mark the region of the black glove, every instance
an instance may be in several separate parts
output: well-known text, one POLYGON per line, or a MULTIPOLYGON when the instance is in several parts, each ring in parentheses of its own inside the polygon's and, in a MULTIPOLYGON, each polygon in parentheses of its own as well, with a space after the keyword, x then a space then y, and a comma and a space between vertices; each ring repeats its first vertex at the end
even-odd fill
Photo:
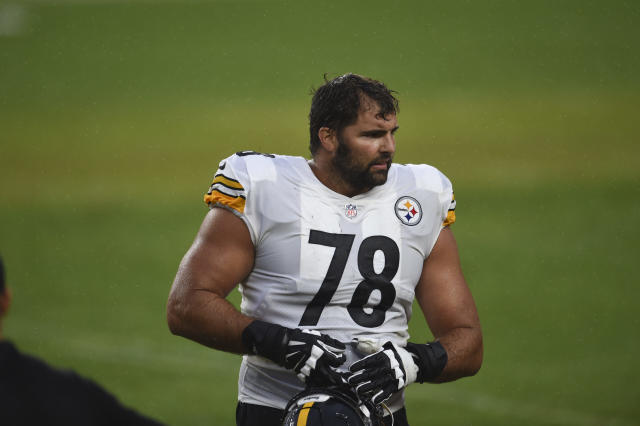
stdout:
POLYGON ((348 383, 353 386, 357 394, 364 399, 368 398, 376 405, 386 400, 394 393, 416 381, 421 383, 436 378, 443 370, 447 361, 447 353, 439 342, 435 342, 428 344, 420 344, 408 343, 406 348, 400 347, 391 342, 386 342, 381 350, 362 359, 351 365, 350 370, 353 374, 348 377, 348 383))
POLYGON ((265 357, 286 368, 294 370, 301 381, 316 386, 320 386, 344 383, 342 376, 333 369, 344 363, 346 359, 344 352, 346 348, 344 344, 328 336, 313 330, 291 329, 255 319, 242 333, 242 342, 249 353, 265 357))
POLYGON ((361 399, 369 399, 375 406, 387 399, 393 394, 416 380, 418 369, 410 352, 403 348, 398 346, 391 342, 386 342, 379 351, 363 358, 350 366, 350 370, 353 374, 347 379, 361 399))

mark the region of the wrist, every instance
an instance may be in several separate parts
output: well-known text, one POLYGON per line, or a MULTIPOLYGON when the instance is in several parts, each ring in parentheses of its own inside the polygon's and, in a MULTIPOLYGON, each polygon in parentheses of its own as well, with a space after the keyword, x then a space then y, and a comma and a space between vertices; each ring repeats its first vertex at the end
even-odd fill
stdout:
POLYGON ((262 356, 280 365, 284 365, 285 356, 289 338, 288 328, 275 324, 259 320, 253 320, 243 331, 241 336, 243 345, 247 353, 262 356))
POLYGON ((415 362, 418 367, 418 371, 416 381, 420 383, 433 381, 440 375, 446 366, 448 359, 447 352, 440 342, 436 341, 424 344, 407 343, 406 349, 412 354, 415 362))
POLYGON ((404 386, 408 386, 409 384, 414 383, 417 379, 419 372, 419 368, 415 361, 412 353, 405 348, 399 347, 393 345, 397 354, 400 359, 405 375, 405 381, 404 386))

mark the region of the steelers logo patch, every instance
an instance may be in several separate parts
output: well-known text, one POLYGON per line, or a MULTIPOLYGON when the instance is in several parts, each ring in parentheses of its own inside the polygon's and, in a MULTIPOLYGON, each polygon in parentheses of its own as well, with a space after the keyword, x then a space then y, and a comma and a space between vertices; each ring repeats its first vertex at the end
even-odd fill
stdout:
POLYGON ((406 225, 411 226, 417 225, 420 221, 422 217, 422 210, 420 205, 418 201, 411 197, 406 196, 398 199, 395 204, 395 211, 396 215, 401 222, 406 225))

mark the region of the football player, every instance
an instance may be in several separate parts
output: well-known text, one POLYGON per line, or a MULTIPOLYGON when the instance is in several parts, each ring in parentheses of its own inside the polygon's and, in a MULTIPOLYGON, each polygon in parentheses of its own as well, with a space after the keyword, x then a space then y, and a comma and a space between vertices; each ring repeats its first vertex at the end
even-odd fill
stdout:
POLYGON ((309 118, 311 159, 243 151, 222 160, 204 200, 210 207, 194 242, 182 260, 169 296, 167 312, 170 331, 216 349, 244 354, 240 370, 237 415, 237 425, 280 425, 287 402, 307 385, 348 385, 363 399, 387 406, 385 422, 408 425, 402 389, 414 382, 444 382, 477 373, 482 361, 482 336, 475 304, 461 270, 456 243, 450 226, 455 220, 455 203, 451 181, 435 168, 427 165, 401 165, 392 163, 396 142, 398 101, 383 83, 354 74, 346 74, 326 82, 314 92, 309 118), (408 326, 414 298, 419 303, 436 341, 427 343, 409 342, 408 326), (240 312, 225 299, 238 284, 243 297, 240 312))

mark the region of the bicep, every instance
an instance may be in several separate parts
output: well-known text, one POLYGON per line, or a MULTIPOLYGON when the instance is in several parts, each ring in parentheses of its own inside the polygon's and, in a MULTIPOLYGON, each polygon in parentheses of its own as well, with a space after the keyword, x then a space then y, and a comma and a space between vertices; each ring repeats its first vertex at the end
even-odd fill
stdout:
POLYGON ((226 209, 220 208, 214 208, 209 211, 200 228, 194 242, 184 257, 180 265, 172 291, 188 290, 195 291, 201 290, 212 292, 224 297, 239 283, 244 280, 251 270, 254 259, 254 247, 247 227, 241 219, 226 209))
POLYGON ((474 328, 479 327, 479 320, 476 307, 470 291, 464 278, 460 264, 456 241, 451 230, 447 227, 441 231, 438 239, 428 258, 424 261, 423 270, 416 291, 416 296, 433 335, 437 338, 456 328, 474 328))

